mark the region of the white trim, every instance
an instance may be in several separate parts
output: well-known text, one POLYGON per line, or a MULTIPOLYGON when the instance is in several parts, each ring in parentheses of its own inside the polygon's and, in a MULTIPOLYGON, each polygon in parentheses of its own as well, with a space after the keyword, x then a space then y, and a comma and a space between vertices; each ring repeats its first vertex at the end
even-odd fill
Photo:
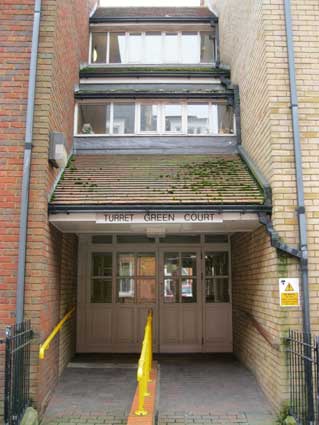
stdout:
POLYGON ((79 135, 78 134, 78 127, 79 117, 78 118, 79 111, 79 107, 78 103, 75 103, 74 115, 74 119, 73 126, 74 124, 73 131, 73 136, 79 135))
POLYGON ((92 64, 92 32, 90 32, 89 35, 89 46, 88 59, 88 63, 91 64, 92 64))

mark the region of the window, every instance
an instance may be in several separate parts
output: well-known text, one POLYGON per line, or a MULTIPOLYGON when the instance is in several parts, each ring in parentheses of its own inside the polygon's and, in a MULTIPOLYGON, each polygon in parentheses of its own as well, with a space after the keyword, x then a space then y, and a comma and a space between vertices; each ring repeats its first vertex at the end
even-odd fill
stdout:
POLYGON ((113 126, 112 133, 115 134, 133 134, 135 131, 135 103, 131 103, 125 104, 123 103, 114 104, 113 122, 113 126))
POLYGON ((164 278, 163 297, 164 303, 196 303, 197 295, 197 291, 196 287, 197 281, 197 266, 196 268, 197 257, 195 253, 183 253, 172 252, 164 254, 164 278))
POLYGON ((209 109, 207 104, 188 104, 188 112, 187 116, 188 128, 188 134, 200 135, 204 135, 209 134, 209 109))
POLYGON ((106 62, 107 52, 107 34, 105 33, 92 33, 92 41, 91 58, 91 62, 94 63, 104 63, 106 62))
POLYGON ((212 34, 203 32, 204 33, 200 33, 200 40, 201 38, 200 45, 200 62, 203 63, 210 63, 214 61, 215 55, 215 40, 212 34))
POLYGON ((106 118, 109 111, 108 105, 79 105, 78 122, 78 133, 85 134, 104 134, 106 131, 106 118))
POLYGON ((224 104, 215 104, 212 102, 188 102, 185 100, 174 103, 162 100, 155 103, 148 103, 145 101, 127 102, 111 102, 103 104, 80 104, 78 108, 78 117, 77 134, 86 135, 127 135, 144 134, 169 135, 189 135, 200 136, 224 134, 225 135, 230 135, 234 134, 234 115, 232 106, 224 104))
POLYGON ((110 33, 110 44, 109 59, 109 63, 116 63, 120 64, 122 63, 126 63, 126 38, 125 33, 110 33))
POLYGON ((199 63, 200 61, 199 40, 198 33, 182 33, 181 38, 181 45, 182 63, 189 64, 199 63))
POLYGON ((112 303, 112 253, 92 253, 92 265, 91 288, 91 303, 112 303))
POLYGON ((182 132, 182 105, 178 104, 168 104, 164 106, 165 130, 165 132, 178 133, 182 132))
POLYGON ((131 63, 141 63, 142 61, 143 50, 142 35, 143 34, 129 34, 128 41, 128 62, 131 63))
POLYGON ((163 64, 167 63, 182 64, 214 63, 215 57, 215 39, 213 34, 208 32, 186 32, 115 32, 103 33, 93 32, 91 36, 91 63, 128 64, 126 63, 137 64, 141 63, 148 64, 163 64))
POLYGON ((206 303, 227 303, 230 301, 229 292, 229 275, 228 252, 214 252, 212 253, 205 253, 205 266, 206 288, 206 303))
POLYGON ((143 132, 156 132, 158 128, 158 109, 157 105, 144 105, 142 104, 140 108, 140 131, 143 132))
POLYGON ((157 64, 162 62, 162 34, 160 33, 146 33, 145 36, 144 57, 144 61, 142 61, 146 64, 157 64))
POLYGON ((155 293, 155 284, 156 266, 155 255, 151 253, 136 254, 130 253, 122 253, 118 255, 118 275, 117 279, 118 283, 117 302, 120 303, 154 303, 156 298, 155 293))

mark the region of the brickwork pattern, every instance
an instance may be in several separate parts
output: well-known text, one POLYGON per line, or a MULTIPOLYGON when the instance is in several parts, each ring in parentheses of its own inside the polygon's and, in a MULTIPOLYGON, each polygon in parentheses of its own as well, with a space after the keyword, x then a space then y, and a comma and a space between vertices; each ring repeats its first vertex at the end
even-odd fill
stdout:
MULTIPOLYGON (((231 66, 233 82, 239 85, 241 98, 242 143, 272 186, 273 194, 273 223, 283 241, 294 246, 298 245, 298 229, 295 210, 297 204, 296 197, 288 67, 283 1, 275 0, 239 2, 235 0, 212 0, 213 5, 220 15, 221 48, 222 62, 231 66)), ((279 257, 269 245, 266 234, 259 230, 249 235, 236 235, 233 239, 233 286, 235 350, 239 356, 255 373, 264 390, 277 407, 287 395, 285 361, 282 353, 270 347, 245 317, 245 313, 251 313, 267 330, 274 340, 279 341, 289 327, 300 328, 302 324, 301 311, 297 309, 285 310, 278 308, 278 277, 298 277, 299 273, 296 261, 279 257)), ((318 176, 318 144, 319 126, 317 120, 319 104, 317 77, 319 65, 316 53, 319 49, 317 21, 319 12, 318 4, 314 1, 292 0, 292 8, 299 107, 306 207, 308 220, 311 311, 313 331, 318 332, 318 240, 317 236, 318 226, 319 181, 318 176)))
MULTIPOLYGON (((41 18, 33 136, 33 150, 31 176, 26 271, 25 311, 32 324, 36 336, 32 354, 32 396, 41 411, 49 398, 59 373, 74 349, 74 341, 70 338, 70 345, 66 345, 68 333, 73 325, 69 323, 63 334, 52 343, 44 361, 38 362, 38 344, 45 339, 64 313, 66 306, 74 302, 74 273, 76 262, 75 240, 73 236, 63 236, 48 223, 47 206, 48 198, 58 171, 48 164, 48 144, 50 131, 61 131, 65 134, 69 153, 72 146, 74 98, 73 93, 74 85, 78 83, 79 63, 87 61, 88 37, 88 14, 94 2, 86 0, 43 0, 41 18), (61 252, 66 255, 62 261, 61 252), (59 365, 59 351, 61 356, 59 365)), ((25 134, 25 123, 33 17, 34 0, 3 0, 0 7, 0 187, 0 327, 1 334, 5 326, 14 322, 18 245, 21 182, 23 159, 23 146, 25 134)), ((3 355, 1 355, 0 373, 3 374, 3 355)))

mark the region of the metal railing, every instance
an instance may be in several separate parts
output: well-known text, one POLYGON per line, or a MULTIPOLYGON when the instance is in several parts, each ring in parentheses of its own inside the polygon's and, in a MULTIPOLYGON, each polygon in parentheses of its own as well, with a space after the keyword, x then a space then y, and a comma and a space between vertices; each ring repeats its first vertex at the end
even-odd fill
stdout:
POLYGON ((40 345, 39 352, 39 357, 40 359, 44 359, 45 355, 45 351, 49 348, 50 344, 57 334, 61 329, 66 321, 69 320, 75 311, 75 307, 73 307, 55 327, 49 336, 45 341, 44 343, 40 345))
POLYGON ((290 330, 288 338, 288 346, 287 350, 288 354, 289 379, 290 389, 290 413, 296 420, 299 425, 310 425, 319 424, 319 394, 318 387, 319 359, 318 355, 319 343, 319 338, 312 335, 290 330))
POLYGON ((5 381, 4 420, 6 425, 18 425, 22 418, 26 409, 30 404, 30 349, 33 336, 30 320, 26 320, 21 323, 11 326, 6 327, 6 339, 0 343, 5 343, 5 381))
POLYGON ((145 416, 149 413, 145 409, 145 397, 150 396, 150 394, 148 391, 148 383, 151 382, 150 375, 152 368, 152 360, 153 356, 152 349, 152 323, 153 319, 152 310, 148 314, 142 347, 141 355, 139 359, 138 366, 137 374, 138 388, 138 410, 135 411, 135 415, 140 416, 145 416))

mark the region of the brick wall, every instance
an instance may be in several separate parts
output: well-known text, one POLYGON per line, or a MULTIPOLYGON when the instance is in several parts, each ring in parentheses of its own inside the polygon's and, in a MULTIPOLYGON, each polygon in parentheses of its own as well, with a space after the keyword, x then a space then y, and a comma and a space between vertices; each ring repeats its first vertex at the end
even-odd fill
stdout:
MULTIPOLYGON (((23 147, 25 131, 25 115, 27 99, 28 76, 32 31, 32 8, 33 0, 25 1, 16 1, 2 0, 0 7, 0 152, 0 334, 3 338, 5 326, 14 323, 16 281, 17 275, 18 236, 19 228, 20 196, 22 169, 23 147)), ((4 381, 4 347, 0 344, 0 383, 4 381)), ((3 396, 3 386, 0 385, 0 412, 2 412, 3 396)))
MULTIPOLYGON (((59 373, 70 356, 74 345, 72 338, 67 346, 69 326, 63 335, 53 342, 44 361, 38 363, 38 344, 45 339, 75 298, 76 240, 74 236, 65 236, 48 224, 47 204, 50 192, 58 171, 48 164, 48 144, 50 131, 60 131, 65 134, 69 153, 72 146, 74 101, 73 97, 74 85, 78 83, 79 63, 87 61, 88 35, 88 13, 94 2, 90 0, 42 0, 42 5, 35 107, 33 149, 31 175, 26 274, 25 313, 31 320, 36 336, 32 358, 32 394, 40 410, 49 398, 59 373), (62 354, 59 362, 59 350, 62 354)), ((19 225, 19 213, 25 122, 34 0, 15 1, 3 0, 0 7, 0 200, 0 329, 3 334, 4 327, 14 321, 19 225)), ((1 353, 0 375, 3 375, 3 353, 1 353)))
MULTIPOLYGON (((228 64, 232 71, 232 81, 238 84, 240 89, 243 145, 271 184, 273 192, 273 222, 283 241, 294 246, 298 245, 298 229, 295 211, 297 203, 296 198, 293 143, 292 136, 288 67, 283 5, 283 0, 269 0, 261 2, 250 0, 243 2, 232 0, 211 0, 220 17, 221 53, 222 62, 228 64)), ((319 69, 318 56, 319 44, 317 22, 319 5, 314 1, 292 0, 298 92, 299 96, 301 135, 306 205, 308 222, 311 311, 313 330, 319 332, 318 309, 318 223, 319 186, 318 169, 318 124, 317 120, 319 104, 317 77, 319 69)), ((233 246, 233 288, 234 315, 239 311, 250 312, 275 340, 279 339, 290 325, 295 328, 301 327, 301 309, 278 309, 278 278, 284 276, 299 277, 297 261, 280 257, 271 247, 264 231, 260 229, 249 235, 235 235, 232 240, 233 246)), ((234 320, 234 335, 236 352, 246 365, 254 371, 261 385, 273 403, 278 406, 286 393, 286 369, 283 354, 274 352, 248 321, 234 320)))

